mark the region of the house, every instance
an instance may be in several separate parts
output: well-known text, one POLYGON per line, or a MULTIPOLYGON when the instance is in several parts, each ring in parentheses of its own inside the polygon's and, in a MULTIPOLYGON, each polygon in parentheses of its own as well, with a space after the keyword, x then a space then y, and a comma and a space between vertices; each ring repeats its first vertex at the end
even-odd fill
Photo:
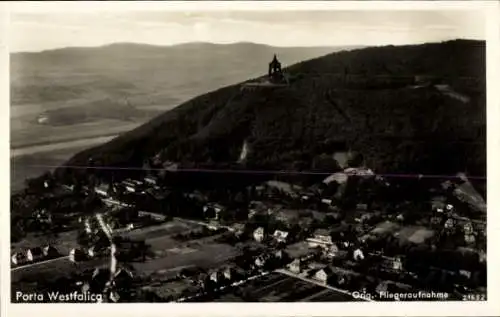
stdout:
POLYGON ((452 218, 448 218, 450 219, 447 219, 444 225, 444 228, 449 230, 454 229, 455 225, 455 220, 452 218))
POLYGON ((95 193, 100 196, 104 197, 108 197, 109 195, 108 190, 110 185, 103 183, 94 188, 95 193))
POLYGON ((256 258, 254 262, 255 266, 259 268, 264 266, 265 265, 268 258, 265 256, 262 255, 257 257, 256 258))
POLYGON ((370 213, 365 213, 361 215, 360 220, 361 223, 364 223, 368 221, 374 217, 374 215, 370 213))
POLYGON ((356 205, 356 209, 359 211, 367 211, 368 209, 368 205, 363 203, 360 203, 356 205))
POLYGON ((132 271, 125 268, 120 268, 115 272, 114 277, 114 281, 117 288, 122 289, 128 289, 130 286, 134 278, 134 275, 132 271))
POLYGON ((377 294, 383 294, 387 292, 389 288, 389 282, 387 281, 383 281, 378 284, 375 290, 377 294))
POLYGON ((219 219, 220 218, 220 214, 223 210, 225 208, 218 204, 209 203, 203 207, 203 211, 206 217, 215 219, 219 219))
POLYGON ((219 271, 216 270, 216 271, 211 272, 209 275, 209 279, 215 283, 217 284, 223 281, 223 279, 224 275, 219 271))
POLYGON ((86 257, 86 256, 85 252, 80 249, 76 248, 74 248, 70 250, 69 256, 69 260, 72 262, 76 262, 84 260, 86 257))
POLYGON ((470 271, 466 270, 459 270, 459 274, 464 277, 470 279, 472 275, 472 273, 470 271))
POLYGON ((487 257, 486 252, 482 251, 479 251, 479 262, 481 263, 485 263, 487 261, 487 257))
POLYGON ((130 180, 131 182, 137 186, 141 186, 144 185, 144 182, 140 181, 141 180, 137 180, 133 179, 135 180, 130 180))
POLYGON ((464 240, 466 244, 474 244, 476 242, 476 238, 474 234, 473 233, 467 234, 469 233, 465 233, 464 236, 464 240))
POLYGON ((383 262, 382 261, 382 266, 391 271, 398 271, 398 272, 403 270, 403 262, 402 258, 398 256, 394 257, 390 257, 382 256, 383 262))
POLYGON ((322 269, 321 269, 314 274, 314 279, 322 283, 327 284, 328 280, 333 276, 333 272, 330 267, 326 267, 322 269))
POLYGON ((89 247, 86 251, 86 255, 91 258, 99 256, 105 253, 109 248, 109 246, 105 246, 100 243, 100 244, 89 247))
POLYGON ((235 275, 235 271, 233 267, 227 267, 223 269, 222 273, 224 278, 228 281, 232 281, 234 279, 235 275))
POLYGON ((35 262, 40 260, 44 257, 42 248, 40 247, 35 247, 28 250, 26 254, 27 261, 31 262, 35 262))
POLYGON ((463 230, 466 235, 468 234, 469 235, 474 233, 474 229, 472 223, 473 222, 467 221, 463 224, 463 230))
POLYGON ((257 185, 259 186, 255 186, 255 191, 256 191, 258 195, 260 195, 264 194, 265 190, 266 190, 266 186, 264 185, 257 185))
POLYGON ((119 293, 115 291, 111 291, 109 294, 109 299, 110 301, 115 303, 119 302, 120 298, 120 297, 119 293))
POLYGON ((21 252, 17 252, 13 254, 11 258, 12 262, 12 264, 17 265, 21 265, 27 262, 27 258, 25 254, 21 252))
POLYGON ((289 233, 285 231, 276 230, 273 235, 273 238, 279 243, 285 243, 287 242, 287 238, 289 233))
POLYGON ((477 221, 477 220, 474 222, 476 230, 480 232, 484 232, 486 229, 486 222, 484 221, 477 221))
POLYGON ((353 254, 353 258, 355 261, 359 261, 364 259, 365 258, 364 254, 362 250, 358 248, 359 249, 354 250, 353 254))
POLYGON ((283 250, 276 250, 274 254, 274 257, 278 259, 282 259, 284 257, 283 250))
POLYGON ((245 229, 245 224, 239 223, 233 223, 235 224, 231 225, 231 230, 236 236, 240 236, 244 233, 245 229))
POLYGON ((48 245, 43 248, 43 253, 44 257, 49 258, 54 258, 60 255, 57 249, 51 245, 48 245))
POLYGON ((303 264, 301 260, 300 259, 296 259, 293 261, 287 266, 290 272, 297 274, 299 274, 302 272, 303 268, 303 264))
POLYGON ((436 225, 436 226, 441 224, 443 220, 443 218, 442 217, 434 216, 430 218, 430 222, 432 225, 436 225))
POLYGON ((258 242, 262 242, 263 241, 265 236, 264 229, 263 227, 260 227, 256 229, 253 234, 254 239, 258 242))
POLYGON ((208 224, 208 229, 215 231, 220 229, 220 223, 216 220, 211 220, 208 224))
POLYGON ((401 258, 402 257, 395 257, 392 262, 392 268, 397 271, 402 271, 403 269, 403 262, 401 258))
POLYGON ((87 249, 87 255, 89 258, 93 258, 97 256, 98 253, 97 252, 95 246, 92 246, 87 249))
POLYGON ((442 196, 436 196, 431 200, 431 204, 432 210, 437 212, 440 213, 444 212, 444 210, 446 206, 445 201, 446 201, 446 197, 442 196))
POLYGON ((308 243, 309 243, 310 247, 324 246, 328 246, 333 244, 333 243, 332 239, 328 230, 324 229, 318 229, 314 232, 313 237, 307 239, 308 243))
POLYGON ((329 206, 331 206, 333 204, 333 200, 332 199, 328 199, 325 198, 321 199, 321 203, 325 204, 329 206))
POLYGON ((132 181, 128 179, 122 182, 122 186, 124 186, 125 190, 131 193, 135 193, 137 190, 137 184, 136 184, 132 181))
POLYGON ((51 213, 47 212, 47 210, 46 209, 42 209, 40 210, 36 210, 34 213, 34 215, 36 219, 39 223, 44 223, 48 224, 52 223, 52 217, 51 213))
POLYGON ((144 178, 145 183, 149 184, 150 185, 157 185, 158 181, 156 177, 152 176, 148 176, 144 178))
POLYGON ((85 232, 89 234, 93 232, 92 225, 91 227, 90 221, 87 217, 84 221, 84 228, 85 232))
POLYGON ((339 249, 336 244, 332 244, 328 249, 325 249, 325 256, 330 259, 332 259, 336 257, 339 252, 339 249))
POLYGON ((248 213, 248 218, 249 220, 253 218, 258 212, 258 211, 254 209, 250 209, 248 213))

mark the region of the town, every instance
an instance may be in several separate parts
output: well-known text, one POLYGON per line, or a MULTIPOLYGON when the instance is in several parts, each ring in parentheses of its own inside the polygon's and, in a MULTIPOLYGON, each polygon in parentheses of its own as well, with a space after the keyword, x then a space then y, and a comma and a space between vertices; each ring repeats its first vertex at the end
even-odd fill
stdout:
MULTIPOLYGON (((474 293, 486 301, 486 207, 483 199, 464 174, 446 179, 427 179, 422 175, 411 178, 378 175, 354 159, 342 165, 337 172, 327 175, 318 173, 303 180, 278 174, 246 183, 225 182, 224 173, 207 173, 221 185, 212 187, 192 182, 188 185, 180 182, 186 174, 180 164, 151 158, 147 165, 120 179, 113 173, 107 178, 97 174, 89 163, 86 181, 63 183, 49 173, 30 183, 24 192, 14 195, 12 201, 12 292, 58 292, 62 294, 77 292, 99 294, 108 302, 196 302, 213 301, 234 302, 257 301, 374 301, 395 300, 388 294, 411 293, 426 293, 446 294, 446 300, 464 300, 474 293), (362 293, 368 296, 353 296, 362 293)), ((430 296, 419 300, 444 300, 430 296)), ((239 177, 232 175, 228 179, 233 180, 239 177)))

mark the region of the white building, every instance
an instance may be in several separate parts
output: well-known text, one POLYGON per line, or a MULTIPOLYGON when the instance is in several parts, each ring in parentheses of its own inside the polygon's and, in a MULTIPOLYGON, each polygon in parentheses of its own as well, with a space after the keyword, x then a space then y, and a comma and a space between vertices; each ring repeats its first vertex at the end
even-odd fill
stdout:
POLYGON ((274 239, 279 243, 286 243, 287 239, 289 233, 284 231, 276 230, 273 235, 274 239))
POLYGON ((26 254, 27 261, 31 262, 35 262, 40 260, 44 257, 42 248, 38 247, 36 247, 28 250, 26 254))
POLYGON ((13 254, 11 258, 13 264, 15 265, 19 265, 23 264, 27 262, 27 259, 25 254, 21 252, 17 252, 13 254))
POLYGON ((103 197, 107 197, 109 196, 108 192, 109 186, 108 184, 102 184, 100 185, 95 187, 94 190, 96 194, 103 197))
POLYGON ((80 261, 85 258, 85 253, 80 249, 74 248, 70 250, 69 256, 69 260, 72 262, 76 262, 80 261))
POLYGON ((361 249, 357 248, 359 249, 356 249, 353 253, 353 258, 355 261, 359 261, 364 259, 365 258, 363 253, 361 249))
POLYGON ((263 241, 265 236, 264 229, 263 227, 260 227, 256 229, 253 234, 254 238, 257 242, 261 242, 263 241))
POLYGON ((333 202, 332 199, 328 199, 325 198, 321 199, 321 202, 324 204, 331 206, 333 202))
POLYGON ((321 246, 326 247, 332 245, 333 243, 332 239, 328 230, 324 229, 318 229, 314 232, 313 236, 307 239, 308 242, 310 247, 316 247, 321 246))
POLYGON ((325 268, 320 270, 315 273, 314 278, 316 280, 322 283, 326 284, 329 278, 331 277, 332 273, 331 269, 327 267, 325 268))

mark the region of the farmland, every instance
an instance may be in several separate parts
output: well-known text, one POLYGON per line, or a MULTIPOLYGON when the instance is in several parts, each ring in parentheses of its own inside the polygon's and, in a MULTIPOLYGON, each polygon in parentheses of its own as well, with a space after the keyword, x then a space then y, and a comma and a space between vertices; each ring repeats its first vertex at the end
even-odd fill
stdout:
MULTIPOLYGON (((355 301, 352 297, 348 295, 342 294, 315 284, 309 283, 296 278, 275 272, 270 274, 262 276, 237 287, 226 292, 219 293, 215 301, 218 302, 246 302, 250 301, 263 302, 287 302, 310 301, 314 302, 325 301, 333 302, 338 301, 355 301)), ((206 298, 198 298, 197 301, 200 302, 207 300, 206 298)))
MULTIPOLYGON (((140 276, 147 276, 151 274, 177 270, 176 268, 195 265, 208 268, 224 262, 238 255, 238 251, 229 245, 212 243, 213 237, 204 238, 181 244, 170 236, 183 232, 199 228, 197 224, 189 224, 174 220, 174 221, 152 227, 134 230, 124 235, 134 239, 144 239, 151 249, 152 255, 144 262, 135 262, 131 264, 140 276)), ((14 290, 28 290, 37 286, 36 281, 49 281, 98 267, 104 267, 108 265, 109 258, 105 257, 92 260, 72 263, 65 257, 13 269, 10 274, 14 290)), ((68 252, 70 245, 75 248, 76 232, 64 233, 56 245, 68 252)), ((17 249, 34 246, 33 242, 26 240, 15 245, 17 249)))
POLYGON ((434 236, 434 231, 420 226, 409 226, 411 227, 406 227, 404 228, 396 234, 398 238, 402 241, 406 242, 407 241, 412 242, 410 243, 420 244, 424 242, 433 236, 434 236))

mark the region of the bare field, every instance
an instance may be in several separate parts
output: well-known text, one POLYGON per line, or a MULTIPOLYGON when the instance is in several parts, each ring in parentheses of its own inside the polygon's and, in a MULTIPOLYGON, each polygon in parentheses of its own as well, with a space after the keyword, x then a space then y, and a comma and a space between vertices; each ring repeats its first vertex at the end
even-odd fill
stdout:
POLYGON ((432 237, 435 233, 434 231, 421 226, 409 226, 411 227, 406 227, 401 230, 397 233, 397 237, 401 240, 406 242, 407 241, 417 244, 420 244, 424 242, 428 239, 432 237))
MULTIPOLYGON (((338 293, 332 290, 279 273, 272 273, 253 280, 249 281, 242 285, 230 290, 226 293, 220 294, 215 302, 244 302, 249 300, 259 302, 297 302, 301 301, 308 302, 314 302, 325 301, 338 302, 355 301, 351 296, 338 293)), ((200 297, 197 301, 201 302, 207 300, 200 297)))
MULTIPOLYGON (((139 262, 134 263, 134 267, 141 273, 149 274, 159 270, 170 270, 182 266, 196 265, 201 266, 209 266, 226 261, 228 259, 237 255, 237 251, 231 246, 223 244, 211 244, 211 237, 198 240, 190 246, 188 242, 181 246, 179 242, 170 238, 171 235, 198 227, 194 224, 189 224, 174 220, 160 225, 134 230, 125 235, 135 239, 145 239, 147 244, 151 245, 151 250, 159 257, 150 259, 143 263, 139 262), (164 235, 158 237, 160 233, 164 235)), ((109 261, 106 257, 74 264, 69 261, 66 256, 61 258, 13 269, 11 273, 11 279, 13 283, 21 283, 20 287, 24 287, 37 279, 44 280, 50 280, 95 267, 106 266, 109 261)), ((62 234, 53 245, 64 251, 63 255, 67 256, 71 247, 76 247, 76 230, 62 234)), ((14 250, 21 250, 28 247, 39 246, 40 241, 52 241, 48 238, 38 237, 30 237, 13 245, 14 250)))
POLYGON ((148 275, 160 270, 166 270, 173 269, 180 266, 198 266, 207 268, 224 262, 240 254, 235 248, 228 245, 222 244, 205 244, 194 247, 179 247, 176 249, 171 249, 162 257, 144 262, 145 263, 135 263, 134 266, 140 273, 148 275))
POLYGON ((197 229, 202 227, 196 224, 179 221, 174 219, 168 222, 155 226, 140 228, 129 232, 124 235, 134 239, 143 239, 147 240, 154 239, 160 237, 165 237, 171 235, 175 235, 187 231, 197 229))

